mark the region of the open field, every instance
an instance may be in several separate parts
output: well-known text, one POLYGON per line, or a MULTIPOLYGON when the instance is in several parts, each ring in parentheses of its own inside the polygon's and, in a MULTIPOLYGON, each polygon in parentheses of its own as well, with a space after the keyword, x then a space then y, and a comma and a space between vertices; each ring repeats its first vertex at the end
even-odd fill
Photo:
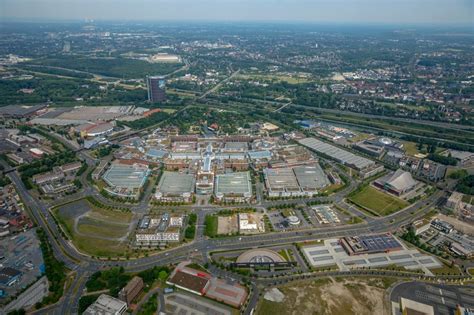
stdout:
POLYGON ((133 214, 124 212, 102 209, 92 205, 87 200, 83 199, 60 207, 53 210, 55 216, 78 249, 88 254, 95 256, 115 256, 124 254, 127 248, 127 237, 133 214))
POLYGON ((359 192, 353 196, 349 198, 352 202, 361 207, 370 210, 373 214, 381 216, 385 216, 391 214, 400 210, 404 208, 410 204, 403 200, 390 195, 386 193, 380 191, 373 187, 369 185, 364 188, 359 192))
POLYGON ((406 141, 402 141, 404 149, 406 150, 406 154, 412 156, 413 156, 420 153, 417 147, 417 146, 418 145, 413 142, 406 141))
POLYGON ((339 314, 374 314, 387 315, 391 312, 384 306, 384 291, 395 281, 392 279, 377 278, 365 279, 333 279, 331 278, 285 285, 278 288, 285 296, 282 302, 273 302, 262 298, 257 309, 257 314, 261 315, 266 314, 290 314, 294 315, 305 314, 322 314, 326 315, 339 314))

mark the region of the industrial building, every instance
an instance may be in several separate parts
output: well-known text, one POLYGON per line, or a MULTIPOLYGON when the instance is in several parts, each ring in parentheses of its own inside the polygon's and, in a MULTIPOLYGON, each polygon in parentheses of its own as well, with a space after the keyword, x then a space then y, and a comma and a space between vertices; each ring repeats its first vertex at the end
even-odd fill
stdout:
POLYGON ((248 201, 252 196, 252 185, 250 176, 250 172, 238 172, 234 173, 221 174, 216 176, 215 194, 217 201, 234 201, 241 202, 248 201))
POLYGON ((402 245, 390 234, 381 234, 377 235, 371 235, 348 237, 344 237, 340 239, 340 243, 349 256, 365 254, 372 254, 377 253, 397 251, 403 249, 402 245))
POLYGON ((99 314, 114 315, 120 315, 124 314, 127 310, 127 303, 124 302, 118 299, 105 294, 101 294, 96 301, 87 308, 83 315, 95 315, 99 314))
POLYGON ((165 171, 162 175, 156 190, 155 197, 156 199, 164 201, 180 201, 189 202, 194 192, 195 178, 193 174, 190 174, 174 172, 165 171))
POLYGON ((118 197, 138 199, 140 192, 148 177, 150 172, 147 165, 131 160, 118 160, 113 162, 109 168, 102 177, 109 186, 106 191, 111 194, 118 197))
POLYGON ((38 112, 46 108, 48 106, 44 104, 42 105, 27 106, 15 105, 11 105, 0 107, 0 117, 5 118, 19 119, 28 118, 38 114, 38 112))
POLYGON ((146 80, 147 84, 148 96, 148 101, 153 103, 157 102, 161 102, 166 100, 166 93, 165 89, 166 81, 164 77, 162 76, 149 76, 146 80))
POLYGON ((374 181, 374 186, 375 186, 397 196, 400 196, 412 190, 416 187, 417 183, 412 177, 410 173, 399 168, 398 170, 374 181))

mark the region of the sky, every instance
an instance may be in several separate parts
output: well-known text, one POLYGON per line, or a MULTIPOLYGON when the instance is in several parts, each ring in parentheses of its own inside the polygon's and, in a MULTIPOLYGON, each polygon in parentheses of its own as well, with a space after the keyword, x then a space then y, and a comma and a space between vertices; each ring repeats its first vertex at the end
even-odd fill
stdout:
POLYGON ((474 0, 0 0, 0 21, 15 20, 81 20, 86 19, 124 21, 129 20, 142 21, 271 21, 329 23, 365 23, 388 24, 451 24, 474 25, 474 0))

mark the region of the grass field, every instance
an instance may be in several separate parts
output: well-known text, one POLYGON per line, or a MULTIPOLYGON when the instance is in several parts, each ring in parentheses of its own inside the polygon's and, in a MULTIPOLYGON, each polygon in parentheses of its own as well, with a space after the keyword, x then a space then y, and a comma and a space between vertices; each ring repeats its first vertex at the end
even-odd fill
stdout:
POLYGON ((52 210, 55 216, 78 249, 83 252, 95 256, 109 257, 123 256, 127 249, 127 241, 120 239, 127 236, 128 227, 132 219, 132 214, 130 213, 99 208, 89 203, 87 200, 83 199, 52 210))
POLYGON ((389 285, 393 283, 393 279, 375 278, 363 279, 343 278, 331 279, 327 278, 319 280, 313 281, 298 282, 277 287, 285 296, 283 302, 273 302, 262 298, 257 308, 257 314, 261 315, 272 314, 272 315, 283 314, 297 315, 304 314, 324 314, 328 315, 337 314, 389 314, 384 303, 384 292, 389 285))
POLYGON ((352 202, 361 207, 368 210, 375 215, 381 216, 385 216, 391 214, 400 210, 404 208, 410 204, 403 200, 390 195, 386 193, 380 191, 369 185, 353 196, 349 198, 352 202))
POLYGON ((413 156, 420 153, 420 152, 417 147, 417 144, 413 142, 406 141, 402 141, 404 149, 405 149, 407 155, 413 156))
POLYGON ((217 235, 218 225, 218 217, 215 215, 206 215, 205 220, 205 227, 204 234, 209 237, 213 237, 217 235))

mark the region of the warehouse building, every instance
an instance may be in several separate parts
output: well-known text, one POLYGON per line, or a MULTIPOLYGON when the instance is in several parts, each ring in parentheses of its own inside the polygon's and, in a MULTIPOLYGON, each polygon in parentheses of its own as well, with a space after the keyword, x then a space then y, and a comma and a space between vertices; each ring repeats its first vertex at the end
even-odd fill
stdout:
POLYGON ((28 118, 38 114, 39 111, 43 110, 48 106, 44 104, 42 105, 27 106, 15 105, 10 105, 2 107, 0 107, 0 117, 4 118, 8 118, 19 119, 28 118))
POLYGON ((155 194, 155 198, 159 200, 166 201, 180 201, 189 202, 191 199, 194 192, 195 180, 194 175, 190 174, 173 172, 165 171, 162 175, 160 180, 155 194))
POLYGON ((231 201, 244 202, 249 200, 252 196, 252 185, 250 176, 250 172, 238 172, 234 173, 221 174, 216 176, 215 194, 217 201, 231 201))
POLYGON ((339 148, 333 145, 321 141, 314 138, 307 138, 299 140, 299 143, 317 152, 325 155, 337 161, 342 164, 353 168, 359 171, 373 167, 377 164, 373 161, 368 159, 354 154, 348 151, 339 148))

